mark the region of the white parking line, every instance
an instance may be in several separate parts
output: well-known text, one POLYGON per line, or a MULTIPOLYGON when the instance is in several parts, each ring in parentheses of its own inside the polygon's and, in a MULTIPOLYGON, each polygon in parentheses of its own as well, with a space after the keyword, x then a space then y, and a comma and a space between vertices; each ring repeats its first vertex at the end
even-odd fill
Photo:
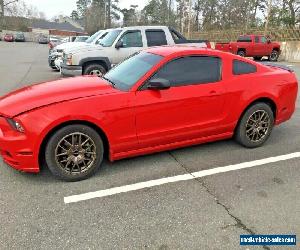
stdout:
POLYGON ((64 197, 64 203, 73 203, 86 200, 103 197, 110 196, 117 194, 124 193, 132 191, 161 185, 169 183, 179 182, 180 181, 189 180, 201 177, 208 176, 216 174, 242 169, 278 162, 296 158, 300 158, 300 152, 293 153, 263 159, 231 165, 195 172, 188 174, 179 175, 171 177, 169 177, 143 182, 112 188, 103 190, 76 195, 64 197))

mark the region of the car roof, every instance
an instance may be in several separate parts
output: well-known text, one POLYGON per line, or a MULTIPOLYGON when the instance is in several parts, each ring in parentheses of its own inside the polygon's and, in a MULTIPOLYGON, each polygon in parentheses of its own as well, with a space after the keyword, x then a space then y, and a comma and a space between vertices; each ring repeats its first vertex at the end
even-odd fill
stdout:
POLYGON ((108 32, 106 31, 119 30, 133 30, 138 29, 142 30, 149 29, 164 29, 169 27, 165 26, 130 26, 128 27, 120 27, 112 28, 104 30, 104 31, 108 32))
POLYGON ((174 45, 172 46, 165 46, 153 47, 145 50, 145 52, 149 52, 150 53, 159 55, 164 56, 164 57, 174 55, 172 54, 182 53, 186 52, 187 54, 194 53, 192 52, 199 54, 203 53, 204 54, 212 55, 229 54, 224 52, 223 52, 201 47, 196 46, 184 45, 174 45))

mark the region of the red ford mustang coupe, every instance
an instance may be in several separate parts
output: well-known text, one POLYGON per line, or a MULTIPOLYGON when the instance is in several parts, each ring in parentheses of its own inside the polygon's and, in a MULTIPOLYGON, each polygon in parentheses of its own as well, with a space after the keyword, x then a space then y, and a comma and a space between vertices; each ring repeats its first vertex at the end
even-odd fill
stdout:
POLYGON ((228 53, 207 49, 177 46, 173 47, 158 47, 149 49, 134 55, 114 68, 102 78, 85 76, 76 78, 71 78, 30 86, 6 95, 0 99, 0 143, 1 155, 6 163, 16 169, 27 172, 39 172, 40 166, 45 163, 53 174, 64 180, 73 181, 84 179, 92 175, 99 169, 105 155, 112 161, 124 158, 234 137, 241 145, 251 148, 261 146, 269 137, 273 127, 291 118, 295 108, 298 86, 295 74, 289 69, 281 66, 265 65, 228 53))

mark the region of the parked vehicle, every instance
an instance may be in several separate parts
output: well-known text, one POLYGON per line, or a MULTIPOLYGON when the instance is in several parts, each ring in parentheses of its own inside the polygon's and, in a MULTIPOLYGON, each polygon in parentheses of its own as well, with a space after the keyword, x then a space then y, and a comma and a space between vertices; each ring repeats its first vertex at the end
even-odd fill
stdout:
POLYGON ((107 34, 94 45, 89 45, 79 48, 75 48, 64 54, 63 62, 61 65, 61 71, 62 75, 70 76, 85 75, 94 75, 101 76, 111 69, 111 67, 119 63, 131 55, 148 47, 165 45, 186 44, 202 47, 210 47, 210 43, 205 40, 188 40, 181 35, 180 33, 173 29, 165 26, 140 26, 136 27, 129 27, 112 29, 106 30, 107 34))
POLYGON ((137 53, 115 67, 103 77, 81 77, 64 79, 27 87, 0 98, 0 145, 2 157, 7 164, 18 170, 26 172, 39 172, 43 158, 53 174, 66 181, 76 181, 90 177, 99 169, 105 155, 112 161, 124 158, 234 137, 243 147, 254 148, 263 145, 269 137, 274 126, 290 119, 295 110, 298 87, 296 76, 289 68, 273 65, 266 65, 235 55, 214 50, 183 46, 167 46, 153 48, 137 53))
POLYGON ((13 34, 6 34, 4 37, 4 41, 9 42, 13 42, 14 41, 14 37, 13 34))
POLYGON ((20 32, 16 34, 15 38, 15 42, 25 42, 25 37, 24 33, 20 32))
POLYGON ((62 61, 63 55, 64 52, 68 53, 68 50, 74 48, 79 48, 85 45, 90 44, 96 44, 97 41, 102 38, 103 34, 103 32, 104 31, 100 30, 86 40, 85 42, 71 42, 60 44, 49 50, 48 62, 49 66, 53 69, 60 69, 60 65, 62 61), (54 62, 57 61, 56 63, 54 62))
POLYGON ((271 42, 271 40, 265 36, 259 35, 241 35, 236 42, 224 43, 216 43, 215 49, 223 51, 231 52, 231 53, 239 55, 243 57, 252 57, 256 60, 261 60, 263 56, 268 56, 269 61, 277 61, 280 54, 280 44, 276 42, 271 42))
POLYGON ((49 39, 49 48, 52 49, 56 46, 62 43, 62 39, 60 37, 54 36, 50 36, 49 39))
POLYGON ((62 41, 61 42, 63 43, 72 42, 70 43, 74 42, 75 42, 75 41, 77 37, 78 36, 68 36, 70 37, 66 37, 60 40, 62 41))
POLYGON ((48 44, 49 43, 49 39, 48 36, 42 34, 40 35, 39 35, 38 39, 38 43, 41 44, 48 44))

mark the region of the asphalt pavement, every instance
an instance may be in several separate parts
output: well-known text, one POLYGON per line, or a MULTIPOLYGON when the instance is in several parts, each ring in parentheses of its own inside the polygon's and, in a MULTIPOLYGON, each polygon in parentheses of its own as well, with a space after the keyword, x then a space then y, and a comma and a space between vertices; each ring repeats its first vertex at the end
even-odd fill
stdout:
MULTIPOLYGON (((0 159, 0 249, 158 249, 162 250, 173 249, 230 249, 290 249, 286 247, 240 247, 239 242, 240 234, 296 234, 300 239, 300 159, 296 158, 213 175, 140 189, 135 191, 123 192, 100 198, 91 199, 68 204, 63 201, 65 197, 164 178, 212 169, 296 152, 300 152, 300 102, 298 98, 296 112, 291 120, 275 128, 269 140, 263 147, 255 149, 245 149, 231 140, 212 143, 118 161, 113 163, 105 162, 101 170, 93 177, 84 181, 73 183, 68 183, 56 180, 46 168, 39 174, 28 174, 18 172, 8 167, 0 159)), ((30 43, 8 43, 0 42, 0 96, 26 85, 60 78, 60 74, 50 69, 47 64, 48 49, 46 45, 30 43)), ((295 70, 300 80, 300 64, 281 62, 295 70)))

